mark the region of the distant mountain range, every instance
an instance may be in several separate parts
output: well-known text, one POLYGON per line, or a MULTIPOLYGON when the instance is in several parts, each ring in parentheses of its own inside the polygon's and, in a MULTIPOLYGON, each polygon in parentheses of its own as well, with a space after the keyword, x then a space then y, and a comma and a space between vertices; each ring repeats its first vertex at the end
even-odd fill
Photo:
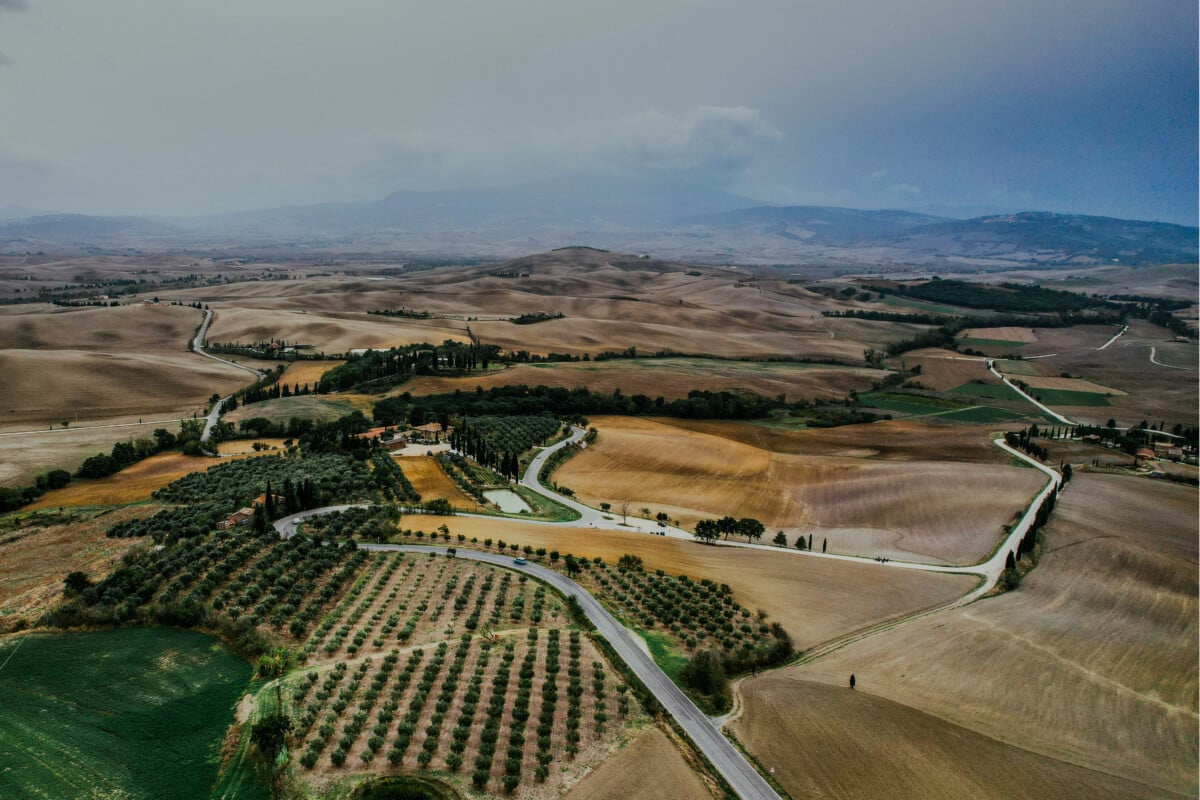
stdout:
POLYGON ((961 219, 909 211, 802 206, 765 206, 726 192, 683 182, 578 176, 533 182, 514 187, 394 193, 378 201, 285 207, 192 218, 40 214, 9 206, 0 213, 0 254, 38 250, 146 250, 327 252, 351 250, 416 254, 510 256, 571 243, 713 262, 894 264, 965 266, 1197 263, 1199 229, 1171 224, 1041 212, 997 214, 961 219))

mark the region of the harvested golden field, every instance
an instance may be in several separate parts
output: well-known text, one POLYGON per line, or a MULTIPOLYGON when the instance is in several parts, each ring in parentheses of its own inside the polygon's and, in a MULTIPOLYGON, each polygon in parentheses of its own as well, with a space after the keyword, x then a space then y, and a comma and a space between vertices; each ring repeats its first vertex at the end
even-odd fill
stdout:
POLYGON ((150 499, 152 492, 192 472, 204 471, 230 458, 237 459, 258 454, 246 446, 238 454, 232 454, 227 450, 221 459, 186 456, 177 452, 161 453, 136 463, 109 477, 96 480, 76 480, 64 488, 50 491, 22 511, 66 507, 109 506, 137 503, 150 499))
POLYGON ((0 371, 17 378, 0 384, 0 407, 4 414, 3 423, 57 424, 60 420, 87 421, 125 415, 184 416, 201 409, 212 392, 224 393, 247 383, 245 374, 236 369, 188 352, 187 344, 202 317, 195 309, 164 305, 135 305, 107 308, 62 308, 35 304, 0 308, 0 371))
POLYGON ((0 633, 9 630, 19 621, 33 622, 54 605, 61 593, 63 580, 70 571, 86 571, 93 580, 99 580, 111 571, 122 554, 138 544, 135 540, 105 538, 104 531, 116 522, 149 515, 155 509, 143 507, 106 512, 74 512, 34 515, 18 520, 9 516, 0 527, 0 633))
POLYGON ((570 488, 588 505, 628 501, 633 508, 650 507, 653 513, 664 511, 690 528, 701 518, 727 515, 757 517, 772 531, 782 530, 791 537, 812 534, 815 542, 828 538, 830 552, 884 556, 942 563, 973 563, 991 551, 1003 533, 1003 528, 1044 482, 1036 472, 1004 465, 918 461, 900 463, 861 457, 825 457, 819 460, 791 453, 773 451, 724 436, 647 419, 607 418, 593 422, 601 432, 598 441, 555 472, 555 481, 570 488))
POLYGON ((1102 345, 1120 330, 1118 326, 1106 325, 1085 325, 1066 328, 1040 328, 1036 330, 1038 346, 1026 348, 1022 355, 1028 356, 1051 353, 1062 353, 1070 351, 1094 349, 1102 345))
POLYGON ((202 311, 184 306, 156 305, 131 305, 115 307, 59 307, 46 304, 25 305, 0 307, 0 339, 7 349, 28 350, 73 350, 106 353, 182 353, 187 351, 187 344, 203 319, 202 311))
POLYGON ((1145 795, 1196 795, 1198 666, 1197 489, 1134 477, 1078 473, 1061 497, 1047 530, 1045 556, 1016 591, 909 623, 847 646, 812 663, 784 671, 789 678, 843 685, 851 671, 857 674, 859 690, 883 697, 1027 750, 1145 784, 1145 795))
POLYGON ((1023 327, 996 327, 974 328, 965 330, 960 334, 960 338, 982 339, 1020 343, 1032 343, 1038 341, 1038 336, 1032 329, 1023 327))
POLYGON ((259 439, 241 439, 224 441, 219 444, 219 450, 222 457, 237 455, 253 455, 266 450, 271 450, 277 453, 285 449, 283 438, 261 438, 259 439), (261 450, 255 450, 255 445, 259 445, 261 450))
POLYGON ((782 394, 793 401, 799 398, 843 399, 852 389, 863 391, 888 374, 881 370, 812 364, 769 362, 746 362, 699 359, 656 358, 652 359, 618 359, 596 362, 521 364, 477 377, 458 378, 418 377, 404 384, 403 391, 421 395, 472 389, 476 386, 545 385, 565 388, 586 387, 594 391, 609 393, 618 388, 626 395, 642 393, 652 397, 662 396, 669 400, 684 397, 693 389, 720 390, 746 390, 772 397, 782 394))
POLYGON ((155 429, 161 427, 176 433, 180 427, 177 419, 166 420, 159 418, 139 424, 137 417, 118 417, 91 427, 83 426, 64 429, 58 423, 41 430, 31 430, 26 424, 17 424, 0 431, 0 485, 24 485, 30 483, 35 475, 46 470, 59 468, 74 472, 86 458, 99 452, 109 452, 116 441, 142 438, 151 439, 155 429))
POLYGON ((566 800, 612 800, 617 797, 626 800, 710 800, 714 795, 667 734, 656 725, 642 731, 569 790, 565 796, 566 800))
POLYGON ((293 386, 302 386, 306 384, 315 387, 324 373, 344 362, 338 361, 322 361, 300 360, 292 362, 288 365, 280 381, 293 386))
POLYGON ((435 499, 447 499, 457 510, 478 511, 480 507, 476 500, 458 487, 445 472, 435 458, 427 456, 416 456, 395 459, 414 488, 421 497, 423 503, 435 499))
POLYGON ((986 359, 958 354, 953 351, 929 348, 912 351, 888 360, 892 366, 908 368, 920 367, 920 374, 911 379, 930 389, 941 391, 946 391, 974 380, 980 380, 986 383, 997 384, 1001 382, 987 370, 986 359))
POLYGON ((0 350, 0 368, 5 374, 20 376, 19 380, 6 382, 0 390, 0 408, 4 408, 4 423, 56 424, 64 418, 76 422, 99 421, 116 416, 140 415, 161 417, 174 414, 179 417, 203 412, 211 393, 225 394, 248 383, 248 375, 235 368, 183 351, 177 354, 102 353, 89 351, 60 349, 56 350, 0 350))
POLYGON ((923 800, 957 800, 962 797, 995 800, 1058 798, 1076 800, 1099 798, 1141 798, 1147 796, 1147 786, 1043 756, 974 732, 944 720, 860 690, 813 683, 776 671, 742 683, 744 714, 729 727, 762 766, 775 769, 774 778, 794 797, 873 798, 919 798, 923 800))
POLYGON ((974 578, 815 558, 787 552, 702 545, 697 542, 647 535, 521 521, 415 515, 403 518, 402 527, 431 531, 445 523, 452 533, 482 540, 489 538, 589 557, 599 556, 612 564, 627 552, 641 556, 647 568, 727 583, 733 588, 735 600, 748 609, 763 609, 792 635, 798 648, 804 649, 870 624, 940 604, 965 593, 975 586, 974 578))
POLYGON ((1117 389, 1097 384, 1083 379, 1073 378, 1051 377, 1032 375, 1019 378, 1031 387, 1045 389, 1054 389, 1112 395, 1124 395, 1128 393, 1117 389))

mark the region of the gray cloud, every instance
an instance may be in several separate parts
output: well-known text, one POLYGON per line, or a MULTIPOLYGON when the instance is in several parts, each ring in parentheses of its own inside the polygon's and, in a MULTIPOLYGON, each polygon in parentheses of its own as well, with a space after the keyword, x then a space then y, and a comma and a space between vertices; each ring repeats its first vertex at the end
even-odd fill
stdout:
MULTIPOLYGON (((1197 193, 1197 6, 1186 2, 1155 4, 1154 14, 1127 0, 1008 0, 1004 3, 761 0, 748 10, 723 0, 607 0, 603 3, 465 0, 449 3, 346 0, 331 14, 327 0, 290 0, 283 16, 277 2, 147 3, 142 0, 64 3, 0 0, 0 48, 20 69, 0 69, 4 114, 0 145, 42 156, 61 168, 60 177, 37 189, 40 206, 105 213, 195 213, 311 202, 370 199, 395 190, 494 185, 571 173, 648 174, 771 200, 869 206, 985 203, 998 190, 1034 207, 1195 222, 1197 193)), ((30 204, 4 173, 0 175, 0 203, 30 204)))
POLYGON ((676 115, 649 110, 607 119, 594 119, 563 126, 543 126, 496 135, 483 139, 463 133, 443 137, 427 131, 377 131, 360 138, 347 150, 360 157, 348 170, 371 184, 377 194, 403 187, 433 189, 470 185, 492 185, 568 173, 655 175, 687 179, 721 187, 728 185, 752 160, 760 143, 783 139, 783 134, 752 108, 704 106, 676 115))
POLYGON ((2 52, 0 52, 0 67, 9 66, 13 65, 15 62, 9 57, 2 52))

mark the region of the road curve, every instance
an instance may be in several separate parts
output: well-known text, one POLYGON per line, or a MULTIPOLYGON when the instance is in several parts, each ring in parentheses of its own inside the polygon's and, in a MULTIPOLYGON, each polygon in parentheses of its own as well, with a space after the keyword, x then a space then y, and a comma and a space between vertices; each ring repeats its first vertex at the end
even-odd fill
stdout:
POLYGON ((1157 360, 1156 355, 1156 349, 1155 345, 1150 347, 1149 359, 1153 364, 1168 368, 1189 371, 1196 371, 1188 367, 1181 367, 1164 363, 1157 360))
MULTIPOLYGON (((586 527, 630 533, 639 532, 696 542, 694 535, 682 529, 637 517, 629 517, 626 525, 617 521, 618 515, 606 514, 546 488, 536 481, 538 472, 551 452, 579 441, 586 432, 576 427, 571 436, 547 448, 532 460, 520 484, 549 499, 572 508, 581 515, 579 520, 563 522, 460 512, 455 512, 452 516, 487 520, 498 525, 517 524, 524 526, 568 527, 586 527)), ((820 552, 781 547, 776 545, 731 541, 722 541, 709 546, 769 551, 782 555, 825 559, 890 568, 980 576, 989 580, 988 589, 1003 571, 1006 545, 1009 539, 1018 540, 1024 531, 1015 529, 988 560, 974 564, 960 565, 933 564, 893 559, 880 561, 872 557, 820 552)), ((365 502, 316 508, 281 518, 273 524, 283 537, 294 535, 299 523, 312 516, 370 505, 365 502)), ((1049 476, 1051 485, 1061 480, 1058 473, 1027 455, 1013 449, 998 438, 992 443, 1049 476)), ((423 509, 401 506, 402 513, 421 514, 423 509)), ((1039 503, 1047 491, 1044 487, 1034 502, 1039 503)))
MULTIPOLYGON (((640 644, 635 634, 626 628, 585 589, 568 578, 537 563, 515 564, 511 556, 460 548, 456 556, 525 572, 576 598, 588 618, 613 647, 620 658, 629 666, 743 800, 779 797, 750 762, 721 733, 715 724, 671 681, 640 644)), ((823 554, 759 545, 739 544, 735 546, 769 549, 784 553, 936 572, 981 576, 983 580, 976 588, 956 600, 929 611, 935 611, 970 603, 990 591, 1004 570, 1007 558, 1030 528, 1044 499, 1061 484, 1060 473, 1009 446, 999 437, 992 443, 1047 475, 1047 483, 1030 503, 1021 518, 987 561, 972 566, 947 566, 891 561, 881 563, 864 557, 823 554)), ((584 519, 604 523, 605 528, 615 524, 592 508, 530 484, 552 451, 580 440, 585 432, 577 427, 569 438, 538 454, 523 477, 522 485, 578 510, 584 519)), ((283 539, 295 535, 298 524, 313 516, 363 507, 369 504, 343 504, 304 511, 277 520, 273 525, 283 539)), ((428 552, 445 554, 448 548, 414 545, 359 543, 359 548, 374 552, 428 552)), ((500 525, 508 521, 504 518, 487 517, 500 525)), ((658 533, 657 524, 642 519, 653 527, 646 529, 658 533)), ((579 523, 545 523, 549 525, 575 525, 579 523)))
MULTIPOLYGON (((205 317, 192 342, 192 350, 202 356, 253 374, 257 380, 265 378, 265 373, 248 366, 218 357, 207 352, 203 348, 207 331, 213 318, 213 312, 209 309, 204 309, 205 317)), ((213 406, 206 418, 204 429, 201 438, 201 442, 206 442, 210 438, 212 430, 219 419, 221 410, 226 401, 233 396, 229 395, 218 400, 213 406)))

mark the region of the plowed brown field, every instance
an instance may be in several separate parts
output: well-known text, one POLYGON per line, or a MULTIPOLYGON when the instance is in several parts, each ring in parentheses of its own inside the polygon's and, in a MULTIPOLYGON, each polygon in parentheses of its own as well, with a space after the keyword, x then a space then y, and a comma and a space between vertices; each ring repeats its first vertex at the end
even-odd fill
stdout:
POLYGON ((657 727, 650 727, 643 731, 634 740, 612 755, 597 769, 589 774, 565 795, 566 800, 703 800, 709 800, 713 795, 665 733, 657 727))
MULTIPOLYGON (((890 699, 1024 749, 1145 784, 1143 795, 1197 794, 1197 593, 1197 489, 1135 477, 1077 474, 1061 497, 1047 530, 1046 553, 1018 590, 953 611, 923 618, 847 646, 810 664, 788 669, 778 683, 761 688, 767 694, 786 689, 786 680, 811 680, 842 686, 851 672, 857 674, 859 690, 890 699)), ((764 744, 789 734, 768 716, 756 721, 764 744)))

